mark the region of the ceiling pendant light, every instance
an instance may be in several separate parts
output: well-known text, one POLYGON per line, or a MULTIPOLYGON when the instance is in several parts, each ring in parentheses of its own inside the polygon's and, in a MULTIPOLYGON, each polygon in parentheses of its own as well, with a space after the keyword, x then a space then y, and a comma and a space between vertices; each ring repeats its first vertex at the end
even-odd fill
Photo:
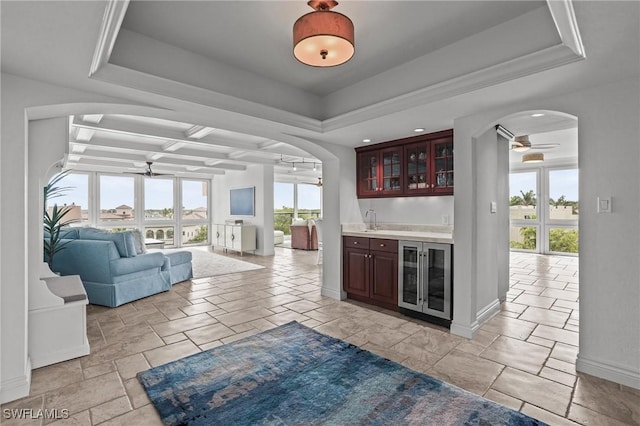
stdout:
POLYGON ((522 160, 523 163, 537 163, 542 162, 544 161, 544 157, 543 153, 528 153, 523 155, 522 160))
POLYGON ((352 21, 346 16, 330 10, 339 3, 331 0, 310 0, 307 4, 315 10, 299 18, 295 23, 293 29, 293 42, 294 48, 293 52, 296 59, 305 64, 318 67, 328 67, 340 65, 348 61, 354 55, 354 27, 352 21))

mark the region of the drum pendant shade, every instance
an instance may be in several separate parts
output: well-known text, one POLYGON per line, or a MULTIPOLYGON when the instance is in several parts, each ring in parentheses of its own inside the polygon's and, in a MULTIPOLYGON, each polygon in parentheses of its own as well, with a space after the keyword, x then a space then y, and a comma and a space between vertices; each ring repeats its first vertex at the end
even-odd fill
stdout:
POLYGON ((294 48, 293 52, 296 59, 305 64, 318 67, 330 67, 339 65, 348 61, 354 55, 354 27, 352 22, 347 16, 329 10, 336 5, 336 1, 316 1, 308 1, 309 6, 316 10, 300 17, 295 23, 293 29, 293 40, 294 48))

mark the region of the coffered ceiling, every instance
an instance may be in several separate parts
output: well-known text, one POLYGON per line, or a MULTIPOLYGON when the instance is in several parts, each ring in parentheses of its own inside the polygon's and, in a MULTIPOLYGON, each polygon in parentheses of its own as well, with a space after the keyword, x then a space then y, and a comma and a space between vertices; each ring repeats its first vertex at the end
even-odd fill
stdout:
MULTIPOLYGON (((116 103, 129 102, 161 109, 163 119, 119 114, 90 114, 71 117, 68 164, 76 168, 127 171, 143 169, 146 161, 154 161, 154 170, 189 176, 213 176, 257 164, 274 164, 278 179, 315 181, 321 172, 316 158, 298 146, 337 144, 348 147, 363 145, 364 138, 377 142, 410 136, 416 126, 428 132, 453 127, 453 120, 482 110, 535 97, 546 97, 638 74, 638 3, 618 3, 614 9, 604 2, 534 1, 343 1, 334 9, 350 17, 355 25, 356 55, 345 65, 327 69, 307 67, 293 59, 291 35, 294 20, 311 10, 304 1, 109 1, 2 1, 2 72, 112 97, 116 103), (304 163, 295 174, 291 162, 304 163)), ((550 129, 525 117, 513 125, 527 134, 545 134, 550 129)))

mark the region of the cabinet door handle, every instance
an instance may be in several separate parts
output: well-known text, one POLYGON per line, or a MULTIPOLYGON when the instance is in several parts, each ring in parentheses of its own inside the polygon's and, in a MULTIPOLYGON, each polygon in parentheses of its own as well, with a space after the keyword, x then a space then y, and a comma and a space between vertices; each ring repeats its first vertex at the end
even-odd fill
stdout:
POLYGON ((382 243, 381 242, 380 247, 384 247, 387 245, 382 243))
POLYGON ((353 243, 354 245, 358 245, 360 243, 358 241, 354 241, 353 243))

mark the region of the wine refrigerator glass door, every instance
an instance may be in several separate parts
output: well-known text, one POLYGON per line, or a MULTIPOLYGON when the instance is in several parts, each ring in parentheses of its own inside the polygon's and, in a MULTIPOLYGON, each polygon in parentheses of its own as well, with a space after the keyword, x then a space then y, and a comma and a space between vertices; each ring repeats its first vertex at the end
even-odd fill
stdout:
POLYGON ((423 288, 420 284, 422 276, 422 272, 420 268, 421 251, 422 243, 403 241, 399 241, 399 254, 398 305, 404 308, 421 311, 422 309, 421 295, 420 290, 423 288))
POLYGON ((451 282, 450 278, 451 272, 451 246, 446 244, 439 244, 423 243, 421 262, 423 281, 423 307, 422 311, 427 314, 438 317, 447 319, 451 319, 451 282))

